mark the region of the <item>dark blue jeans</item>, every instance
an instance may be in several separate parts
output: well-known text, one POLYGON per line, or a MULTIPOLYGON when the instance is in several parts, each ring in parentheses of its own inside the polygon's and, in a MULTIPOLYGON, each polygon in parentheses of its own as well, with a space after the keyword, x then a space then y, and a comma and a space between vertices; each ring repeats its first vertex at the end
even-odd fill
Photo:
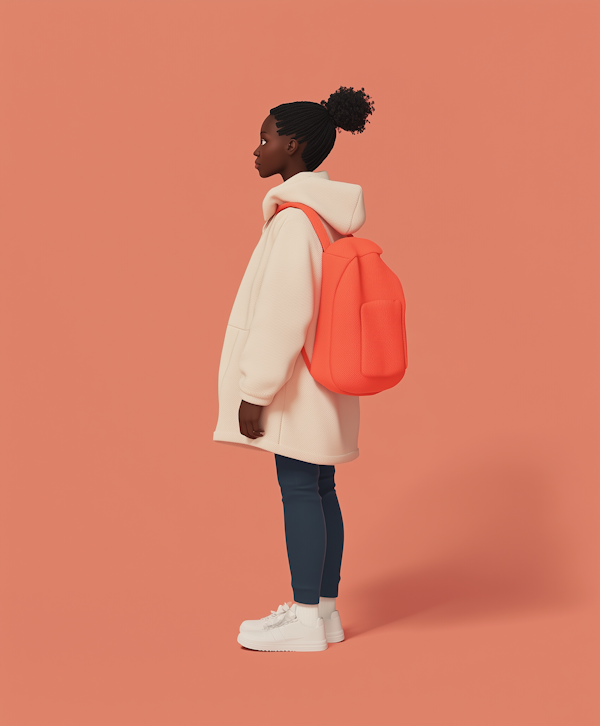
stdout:
POLYGON ((291 573, 291 581, 295 601, 304 604, 318 604, 320 596, 333 598, 337 597, 344 541, 343 521, 334 481, 335 467, 331 465, 318 465, 275 454, 276 470, 281 491, 284 510, 285 530, 288 557, 291 573))

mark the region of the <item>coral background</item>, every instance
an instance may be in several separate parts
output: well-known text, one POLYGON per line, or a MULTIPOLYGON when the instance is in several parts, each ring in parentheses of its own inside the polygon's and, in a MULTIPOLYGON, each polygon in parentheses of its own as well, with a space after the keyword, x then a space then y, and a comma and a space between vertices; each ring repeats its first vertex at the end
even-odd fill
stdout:
POLYGON ((599 522, 600 344, 600 3, 574 0, 256 2, 2 0, 0 7, 0 297, 0 470, 0 726, 262 726, 316 723, 355 726, 597 726, 600 722, 599 522), (360 233, 379 243, 406 292, 409 369, 398 387, 361 401, 360 458, 335 470, 346 536, 338 605, 348 638, 318 654, 246 651, 236 641, 239 624, 293 599, 284 536, 283 511, 273 456, 211 441, 217 415, 217 373, 224 330, 238 285, 262 229, 262 197, 282 178, 261 179, 253 164, 261 124, 271 107, 290 100, 324 100, 341 85, 364 88, 376 105, 363 134, 342 133, 320 170, 363 187, 368 218, 360 233))

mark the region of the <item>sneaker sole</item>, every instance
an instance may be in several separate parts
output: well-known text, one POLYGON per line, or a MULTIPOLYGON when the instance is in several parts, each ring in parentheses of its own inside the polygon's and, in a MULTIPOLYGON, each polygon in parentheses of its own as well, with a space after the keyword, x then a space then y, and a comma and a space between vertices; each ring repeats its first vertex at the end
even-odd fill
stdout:
POLYGON ((343 631, 341 633, 337 632, 338 633, 327 634, 326 638, 328 643, 335 643, 342 642, 345 638, 343 631))
POLYGON ((313 652, 326 650, 328 646, 327 641, 323 642, 305 643, 283 643, 260 641, 255 641, 244 637, 244 631, 238 633, 237 642, 244 647, 254 650, 274 652, 282 651, 293 652, 313 652))
MULTIPOLYGON (((345 637, 344 631, 341 627, 335 630, 332 629, 328 630, 328 623, 330 623, 330 620, 325 620, 325 627, 326 637, 327 643, 338 643, 344 641, 345 637)), ((258 628, 252 628, 247 630, 241 629, 240 628, 240 632, 255 632, 258 628)), ((338 620, 339 623, 339 617, 338 620)))

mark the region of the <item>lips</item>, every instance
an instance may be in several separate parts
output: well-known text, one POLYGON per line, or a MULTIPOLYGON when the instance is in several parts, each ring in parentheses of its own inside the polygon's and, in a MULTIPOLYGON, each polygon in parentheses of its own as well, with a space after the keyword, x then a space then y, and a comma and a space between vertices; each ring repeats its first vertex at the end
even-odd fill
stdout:
POLYGON ((255 167, 256 167, 260 166, 259 162, 255 162, 255 167))

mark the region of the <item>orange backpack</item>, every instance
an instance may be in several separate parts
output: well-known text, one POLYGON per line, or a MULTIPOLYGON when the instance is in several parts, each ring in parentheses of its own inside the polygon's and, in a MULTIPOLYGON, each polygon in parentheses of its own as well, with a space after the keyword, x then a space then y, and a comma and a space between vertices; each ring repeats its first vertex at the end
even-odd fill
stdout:
POLYGON ((321 295, 312 362, 303 347, 301 351, 308 369, 314 379, 328 389, 341 394, 357 396, 372 395, 393 387, 403 378, 408 364, 405 323, 405 299, 399 278, 380 258, 383 249, 370 240, 349 235, 331 243, 319 215, 310 207, 301 203, 288 202, 278 206, 275 214, 288 207, 296 207, 305 212, 317 233, 323 249, 321 295))

